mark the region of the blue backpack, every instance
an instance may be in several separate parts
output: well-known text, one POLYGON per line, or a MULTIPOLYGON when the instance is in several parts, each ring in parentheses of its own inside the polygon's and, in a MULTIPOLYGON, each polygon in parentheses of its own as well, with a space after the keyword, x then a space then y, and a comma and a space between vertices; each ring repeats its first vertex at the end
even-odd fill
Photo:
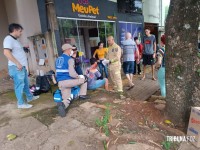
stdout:
MULTIPOLYGON (((54 100, 54 102, 59 103, 57 102, 62 102, 63 101, 62 97, 61 90, 57 89, 53 94, 54 100)), ((78 86, 74 87, 71 89, 71 97, 73 101, 75 99, 78 98, 80 90, 80 87, 78 86)))

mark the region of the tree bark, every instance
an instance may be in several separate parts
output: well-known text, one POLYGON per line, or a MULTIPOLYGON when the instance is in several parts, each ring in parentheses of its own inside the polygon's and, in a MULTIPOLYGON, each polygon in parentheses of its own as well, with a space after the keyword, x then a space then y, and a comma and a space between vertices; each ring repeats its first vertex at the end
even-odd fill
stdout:
POLYGON ((200 18, 200 0, 171 0, 169 11, 166 23, 166 81, 167 95, 166 99, 167 103, 167 111, 169 116, 173 122, 178 125, 184 125, 183 122, 187 123, 189 118, 191 107, 196 106, 200 106, 200 77, 197 71, 200 67, 200 59, 198 56, 198 29, 200 18))

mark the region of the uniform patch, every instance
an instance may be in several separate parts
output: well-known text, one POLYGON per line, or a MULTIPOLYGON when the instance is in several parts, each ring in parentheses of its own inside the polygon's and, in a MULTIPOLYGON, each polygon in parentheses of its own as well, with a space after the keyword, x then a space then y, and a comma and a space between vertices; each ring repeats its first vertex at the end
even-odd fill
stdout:
POLYGON ((112 49, 112 52, 114 52, 114 49, 112 49))
POLYGON ((118 48, 115 48, 115 52, 118 52, 118 48))

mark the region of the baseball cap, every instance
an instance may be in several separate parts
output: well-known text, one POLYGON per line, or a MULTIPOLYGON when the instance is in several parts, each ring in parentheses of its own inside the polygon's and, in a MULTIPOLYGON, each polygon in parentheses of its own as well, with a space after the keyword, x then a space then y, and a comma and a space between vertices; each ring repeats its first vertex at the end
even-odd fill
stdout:
POLYGON ((64 44, 63 43, 62 48, 63 51, 69 49, 76 49, 76 47, 73 47, 69 44, 64 44))

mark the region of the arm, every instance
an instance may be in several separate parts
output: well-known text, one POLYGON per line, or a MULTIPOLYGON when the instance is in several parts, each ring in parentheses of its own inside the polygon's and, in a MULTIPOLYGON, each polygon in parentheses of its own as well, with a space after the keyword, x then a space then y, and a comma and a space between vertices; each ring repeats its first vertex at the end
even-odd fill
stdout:
POLYGON ((157 60, 155 66, 156 69, 159 69, 162 63, 162 58, 163 58, 161 54, 158 53, 157 56, 157 60))
POLYGON ((78 78, 78 74, 76 72, 74 68, 74 60, 73 59, 69 59, 68 63, 69 67, 69 75, 73 78, 78 78))
POLYGON ((95 58, 97 52, 96 49, 93 55, 93 58, 95 58))
POLYGON ((20 70, 22 70, 22 66, 19 62, 12 54, 10 50, 11 49, 4 49, 4 54, 7 58, 9 60, 16 64, 17 68, 20 70))
POLYGON ((136 55, 137 57, 136 62, 139 63, 140 56, 139 55, 139 51, 137 47, 136 48, 136 55))

